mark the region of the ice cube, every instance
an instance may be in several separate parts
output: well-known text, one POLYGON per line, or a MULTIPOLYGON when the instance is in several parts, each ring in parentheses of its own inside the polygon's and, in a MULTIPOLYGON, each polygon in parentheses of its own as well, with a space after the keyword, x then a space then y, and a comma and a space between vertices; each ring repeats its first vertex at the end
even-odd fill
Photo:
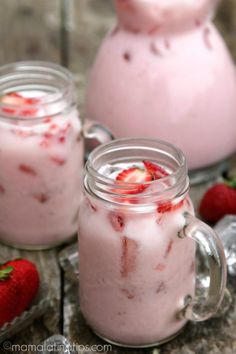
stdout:
POLYGON ((51 353, 62 354, 75 354, 75 346, 70 343, 64 336, 60 335, 54 335, 46 340, 40 345, 39 346, 40 349, 37 352, 37 354, 47 354, 51 353))
MULTIPOLYGON (((196 297, 198 302, 202 304, 203 304, 208 295, 208 292, 210 284, 210 276, 206 274, 199 274, 197 275, 196 284, 196 297)), ((219 318, 225 315, 225 314, 229 309, 232 303, 232 296, 227 287, 224 291, 224 294, 223 299, 217 311, 214 315, 215 316, 212 317, 219 318)))
POLYGON ((72 280, 75 281, 79 280, 78 279, 79 270, 78 259, 79 255, 78 254, 78 247, 77 243, 75 243, 63 249, 59 254, 59 262, 64 271, 66 276, 72 280))
POLYGON ((221 219, 216 225, 214 229, 218 234, 222 242, 224 249, 227 262, 228 269, 228 273, 231 275, 235 276, 236 274, 236 215, 227 215, 221 219))

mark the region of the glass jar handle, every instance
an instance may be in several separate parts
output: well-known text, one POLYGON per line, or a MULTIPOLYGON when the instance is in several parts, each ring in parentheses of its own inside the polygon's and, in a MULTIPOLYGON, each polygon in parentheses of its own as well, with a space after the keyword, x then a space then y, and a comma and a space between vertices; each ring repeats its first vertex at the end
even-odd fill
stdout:
POLYGON ((203 303, 199 303, 190 296, 186 297, 184 306, 179 313, 179 317, 194 321, 205 321, 216 313, 220 305, 224 295, 227 277, 227 272, 226 261, 223 247, 219 238, 215 231, 206 224, 188 213, 185 213, 186 224, 185 225, 178 235, 181 238, 189 237, 198 243, 204 249, 209 263, 210 275, 210 283, 207 297, 203 303))
POLYGON ((86 158, 87 158, 90 152, 96 147, 101 144, 107 143, 108 142, 114 139, 114 137, 108 128, 97 122, 92 120, 86 119, 83 126, 83 135, 85 139, 85 154, 86 158))

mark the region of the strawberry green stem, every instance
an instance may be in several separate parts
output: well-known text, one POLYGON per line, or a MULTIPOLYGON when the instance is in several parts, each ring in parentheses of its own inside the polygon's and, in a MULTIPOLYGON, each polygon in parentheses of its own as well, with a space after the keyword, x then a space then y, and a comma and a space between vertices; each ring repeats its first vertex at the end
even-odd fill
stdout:
POLYGON ((236 189, 236 178, 232 178, 234 179, 229 179, 224 181, 226 185, 232 188, 236 189))
POLYGON ((11 266, 7 266, 6 268, 0 269, 0 281, 5 280, 10 276, 13 270, 13 267, 11 266))

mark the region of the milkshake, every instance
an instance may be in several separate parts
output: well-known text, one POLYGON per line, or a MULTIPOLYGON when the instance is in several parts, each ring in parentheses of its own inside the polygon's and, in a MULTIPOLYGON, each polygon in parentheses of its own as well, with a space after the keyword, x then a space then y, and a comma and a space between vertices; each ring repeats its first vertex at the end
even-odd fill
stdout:
POLYGON ((213 0, 169 0, 115 0, 118 23, 105 38, 101 46, 92 69, 88 85, 86 101, 86 115, 109 126, 116 137, 142 136, 163 139, 179 146, 184 152, 187 158, 189 169, 194 170, 214 164, 231 155, 236 149, 236 126, 235 122, 236 110, 236 74, 235 67, 223 40, 211 21, 214 13, 217 1, 213 0))
POLYGON ((97 335, 108 341, 122 346, 143 347, 161 343, 176 335, 186 323, 188 318, 180 315, 187 301, 194 298, 195 290, 195 241, 189 237, 181 238, 180 235, 186 224, 186 214, 194 216, 194 211, 188 192, 188 180, 186 176, 186 164, 180 155, 174 153, 170 145, 153 141, 134 139, 123 139, 95 150, 86 164, 86 176, 84 182, 85 194, 81 204, 79 216, 79 240, 80 306, 87 322, 97 335))
POLYGON ((71 75, 65 70, 57 65, 41 63, 20 63, 0 68, 0 139, 1 143, 0 152, 0 240, 8 244, 23 248, 35 249, 52 247, 68 240, 76 233, 78 210, 81 193, 83 158, 83 144, 81 134, 81 123, 74 102, 74 91, 71 75))

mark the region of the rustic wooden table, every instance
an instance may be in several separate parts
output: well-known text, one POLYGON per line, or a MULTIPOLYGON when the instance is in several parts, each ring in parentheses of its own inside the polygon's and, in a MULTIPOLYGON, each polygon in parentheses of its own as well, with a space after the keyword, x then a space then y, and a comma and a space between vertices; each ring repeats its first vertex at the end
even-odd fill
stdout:
MULTIPOLYGON (((52 302, 51 307, 44 316, 37 320, 29 327, 17 335, 10 339, 12 344, 39 344, 48 337, 54 334, 63 334, 72 342, 83 345, 104 344, 101 340, 96 337, 88 328, 79 310, 78 299, 78 284, 70 274, 65 273, 58 263, 58 255, 62 248, 39 252, 19 251, 1 244, 0 249, 0 259, 8 259, 20 256, 27 258, 35 262, 40 270, 41 278, 49 285, 52 302)), ((178 354, 231 354, 236 353, 236 279, 228 279, 228 286, 233 295, 233 303, 229 311, 222 318, 212 319, 204 323, 193 324, 189 323, 183 332, 175 339, 171 342, 157 348, 142 350, 120 349, 114 346, 113 347, 112 353, 122 354, 127 353, 178 354)), ((197 211, 200 198, 210 183, 192 187, 191 191, 191 195, 197 211)), ((0 353, 6 353, 8 352, 0 348, 0 353)), ((236 160, 232 165, 236 167, 236 160)))

